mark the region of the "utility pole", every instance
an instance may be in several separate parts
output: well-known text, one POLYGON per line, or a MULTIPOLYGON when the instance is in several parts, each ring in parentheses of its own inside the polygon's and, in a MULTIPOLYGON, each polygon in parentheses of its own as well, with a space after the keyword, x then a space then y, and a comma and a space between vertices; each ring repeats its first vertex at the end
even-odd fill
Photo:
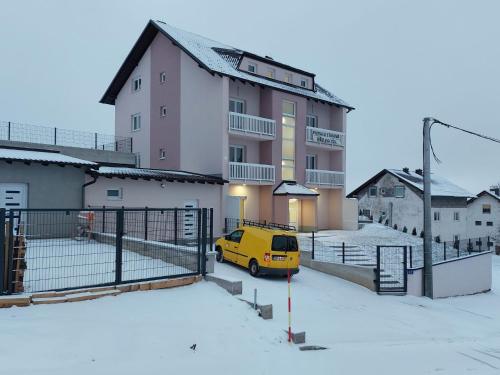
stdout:
POLYGON ((432 265, 433 261, 432 246, 431 210, 431 172, 430 157, 431 147, 430 132, 434 119, 430 117, 423 118, 423 169, 424 191, 424 271, 424 295, 432 299, 433 297, 433 278, 432 265))

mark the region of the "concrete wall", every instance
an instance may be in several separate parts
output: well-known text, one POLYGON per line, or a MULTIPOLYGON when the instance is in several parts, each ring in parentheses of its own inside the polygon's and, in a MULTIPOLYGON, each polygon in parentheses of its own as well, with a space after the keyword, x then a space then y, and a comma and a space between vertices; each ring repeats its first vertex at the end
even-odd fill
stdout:
POLYGON ((260 111, 260 95, 261 89, 257 86, 252 86, 248 84, 244 84, 239 81, 229 81, 229 98, 243 100, 245 103, 246 110, 246 114, 257 116, 261 116, 260 111))
POLYGON ((311 254, 307 252, 301 252, 301 265, 322 272, 332 275, 357 284, 365 287, 373 291, 376 291, 375 276, 375 269, 370 267, 333 263, 322 262, 311 259, 311 254))
POLYGON ((85 182, 85 173, 84 168, 78 168, 71 166, 61 167, 57 165, 50 165, 46 166, 36 163, 29 165, 19 162, 14 162, 10 164, 1 161, 0 166, 0 183, 24 183, 28 185, 28 197, 27 208, 65 208, 74 209, 81 208, 82 202, 82 186, 85 182))
POLYGON ((344 198, 343 203, 343 211, 342 215, 343 219, 343 230, 359 230, 358 217, 358 201, 355 199, 344 198))
POLYGON ((229 184, 228 194, 231 196, 235 196, 244 198, 244 213, 245 219, 259 220, 260 216, 260 186, 249 185, 229 184))
POLYGON ((136 67, 117 96, 115 103, 115 134, 118 136, 129 137, 133 137, 133 149, 134 153, 140 153, 141 163, 141 167, 150 167, 150 136, 151 86, 151 46, 146 51, 136 67), (141 113, 141 129, 133 132, 131 124, 131 116, 137 113, 141 113), (132 79, 141 76, 141 90, 134 92, 132 90, 132 79))
POLYGON ((86 206, 129 207, 141 207, 162 208, 183 207, 185 201, 192 200, 197 200, 200 208, 214 208, 214 235, 221 235, 224 223, 222 215, 223 209, 221 203, 221 192, 223 188, 221 185, 199 184, 139 180, 112 178, 112 179, 100 177, 95 184, 90 185, 86 188, 85 201, 86 206), (106 189, 122 189, 123 199, 119 200, 108 200, 106 194, 106 189), (163 189, 160 184, 165 184, 163 189))
POLYGON ((135 166, 135 157, 132 153, 90 149, 84 148, 63 146, 49 145, 34 143, 11 141, 4 141, 0 140, 0 147, 4 146, 31 149, 35 148, 40 150, 57 151, 63 154, 73 157, 89 161, 110 165, 115 164, 120 165, 135 166))
MULTIPOLYGON (((434 298, 439 298, 468 295, 484 292, 491 290, 492 280, 492 252, 485 252, 458 259, 454 259, 437 263, 433 265, 433 283, 434 287, 433 292, 434 298)), ((408 294, 419 296, 423 296, 423 269, 408 270, 408 294)))

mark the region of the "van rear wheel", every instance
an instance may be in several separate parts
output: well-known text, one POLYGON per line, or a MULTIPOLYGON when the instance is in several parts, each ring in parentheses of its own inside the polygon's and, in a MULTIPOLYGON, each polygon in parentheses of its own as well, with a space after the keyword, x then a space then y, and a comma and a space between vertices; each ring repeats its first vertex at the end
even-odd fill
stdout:
POLYGON ((250 262, 249 267, 249 272, 251 276, 256 277, 258 276, 259 272, 259 267, 258 262, 254 259, 253 258, 250 262))
POLYGON ((224 262, 224 259, 222 250, 220 246, 217 246, 216 249, 216 261, 220 263, 224 262))

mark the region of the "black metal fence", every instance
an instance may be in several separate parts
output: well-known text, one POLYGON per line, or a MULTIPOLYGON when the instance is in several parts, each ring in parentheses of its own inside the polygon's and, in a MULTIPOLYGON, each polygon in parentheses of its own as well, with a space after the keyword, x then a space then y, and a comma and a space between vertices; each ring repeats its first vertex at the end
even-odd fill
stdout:
POLYGON ((73 209, 38 210, 34 209, 0 211, 0 223, 5 223, 5 229, 0 227, 0 293, 34 292, 103 286, 191 275, 206 274, 206 252, 210 250, 210 244, 213 240, 213 209, 190 209, 178 208, 152 209, 148 208, 138 209, 123 208, 119 209, 102 208, 81 210, 73 209))
POLYGON ((0 140, 24 142, 39 144, 64 146, 113 151, 125 152, 132 153, 132 138, 128 137, 122 137, 91 132, 50 127, 4 121, 0 121, 0 140))
MULTIPOLYGON (((348 243, 333 240, 330 236, 326 238, 313 232, 307 236, 299 235, 299 243, 301 251, 310 252, 312 259, 320 261, 365 266, 376 266, 377 260, 377 246, 389 246, 394 245, 407 248, 407 262, 408 268, 418 268, 423 266, 423 244, 413 245, 409 243, 395 244, 385 243, 348 243)), ((464 257, 476 253, 493 250, 494 243, 490 237, 483 237, 479 238, 464 239, 451 242, 433 242, 433 263, 464 257)))

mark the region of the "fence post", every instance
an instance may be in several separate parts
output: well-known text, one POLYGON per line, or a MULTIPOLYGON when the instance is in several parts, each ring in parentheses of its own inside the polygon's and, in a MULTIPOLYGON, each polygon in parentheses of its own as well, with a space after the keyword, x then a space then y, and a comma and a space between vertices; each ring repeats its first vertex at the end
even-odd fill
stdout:
POLYGON ((342 242, 342 263, 345 264, 345 242, 342 242))
POLYGON ((176 206, 174 209, 174 244, 177 245, 178 243, 178 209, 176 206))
POLYGON ((472 245, 471 240, 469 237, 468 244, 468 250, 470 256, 470 254, 472 249, 472 245))
POLYGON ((404 291, 406 294, 407 290, 407 282, 408 278, 407 265, 407 246, 404 246, 404 257, 403 261, 404 267, 404 291))
POLYGON ((147 241, 148 239, 148 208, 146 205, 144 215, 144 240, 147 241))
POLYGON ((203 208, 202 211, 202 239, 201 268, 201 272, 202 276, 206 276, 206 258, 207 236, 207 208, 203 208))
POLYGON ((214 240, 213 231, 213 208, 210 208, 209 213, 209 235, 210 247, 210 251, 214 250, 213 249, 214 240))
POLYGON ((380 246, 378 245, 377 244, 376 251, 377 260, 376 265, 376 286, 377 292, 380 292, 380 246))
POLYGON ((54 145, 57 145, 57 128, 54 128, 54 145))
POLYGON ((5 287, 5 250, 6 252, 5 243, 5 228, 6 230, 5 223, 6 225, 5 218, 6 213, 4 208, 0 208, 0 294, 4 293, 6 288, 5 287))
POLYGON ((460 256, 460 240, 458 240, 457 245, 457 258, 461 257, 460 256))
POLYGON ((7 138, 10 142, 11 138, 11 123, 9 120, 8 125, 8 134, 7 138))
POLYGON ((105 215, 106 217, 105 205, 103 205, 102 220, 102 233, 105 233, 105 215))
POLYGON ((487 250, 490 251, 490 236, 488 236, 487 239, 487 250))
POLYGON ((413 247, 411 245, 409 248, 409 256, 410 264, 410 268, 413 268, 413 255, 412 251, 413 247))
POLYGON ((98 133, 95 133, 95 138, 94 136, 95 140, 95 148, 97 151, 98 145, 98 133))
POLYGON ((443 244, 443 260, 444 260, 448 259, 446 257, 446 241, 444 241, 443 244))
POLYGON ((115 283, 120 284, 122 280, 122 253, 123 239, 124 217, 124 209, 122 208, 116 211, 116 245, 115 268, 115 283))
POLYGON ((197 208, 199 209, 196 209, 197 215, 197 255, 198 255, 197 259, 198 273, 201 273, 201 246, 202 244, 200 238, 201 240, 201 227, 202 223, 201 216, 201 209, 197 208))
POLYGON ((14 214, 13 210, 10 210, 9 213, 8 236, 7 253, 8 251, 7 262, 7 291, 10 295, 13 291, 13 257, 14 235, 14 214))
POLYGON ((312 232, 312 252, 311 257, 313 261, 315 258, 315 234, 313 230, 312 232))

